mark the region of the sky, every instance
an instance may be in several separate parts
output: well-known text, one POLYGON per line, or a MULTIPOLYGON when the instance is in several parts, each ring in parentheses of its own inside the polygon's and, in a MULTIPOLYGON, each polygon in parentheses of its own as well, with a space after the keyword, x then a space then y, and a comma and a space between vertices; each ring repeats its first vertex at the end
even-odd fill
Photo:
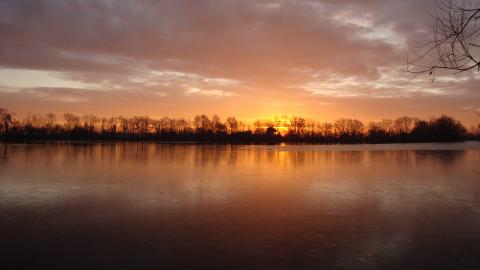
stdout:
POLYGON ((297 115, 322 121, 332 121, 339 118, 356 118, 366 122, 406 115, 427 119, 444 114, 450 115, 470 126, 480 122, 480 118, 475 112, 480 106, 480 76, 473 73, 414 76, 406 71, 407 58, 418 52, 432 28, 433 20, 429 13, 435 10, 435 0, 287 0, 283 1, 241 0, 159 0, 1 0, 0 8, 0 107, 5 107, 19 116, 29 113, 70 112, 79 114, 94 113, 100 116, 117 116, 148 115, 152 117, 192 117, 197 114, 217 114, 224 118, 231 115, 249 121, 283 115, 297 115))

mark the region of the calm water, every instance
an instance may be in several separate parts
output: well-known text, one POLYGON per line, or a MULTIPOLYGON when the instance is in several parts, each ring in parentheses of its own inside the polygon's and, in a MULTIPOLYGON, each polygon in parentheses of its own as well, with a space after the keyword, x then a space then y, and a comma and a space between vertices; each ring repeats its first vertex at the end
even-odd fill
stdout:
POLYGON ((480 143, 330 146, 259 146, 130 144, 0 144, 0 269, 26 268, 37 269, 269 269, 480 269, 480 202, 475 198, 480 192, 480 175, 471 169, 480 169, 480 143))

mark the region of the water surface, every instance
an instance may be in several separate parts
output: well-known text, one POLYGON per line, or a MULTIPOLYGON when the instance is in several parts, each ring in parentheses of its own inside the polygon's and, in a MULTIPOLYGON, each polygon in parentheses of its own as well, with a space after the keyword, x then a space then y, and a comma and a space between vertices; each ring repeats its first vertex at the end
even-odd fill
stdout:
POLYGON ((276 146, 261 145, 253 146, 134 143, 102 144, 0 144, 0 268, 85 269, 480 269, 480 202, 476 199, 480 191, 480 175, 472 170, 480 168, 480 143, 472 142, 453 144, 352 145, 332 146, 292 145, 276 146))

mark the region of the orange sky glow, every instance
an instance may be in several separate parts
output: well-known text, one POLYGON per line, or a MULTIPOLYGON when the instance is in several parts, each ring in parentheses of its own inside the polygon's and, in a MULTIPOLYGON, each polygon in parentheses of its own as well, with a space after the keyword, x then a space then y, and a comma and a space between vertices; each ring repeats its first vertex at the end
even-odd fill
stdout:
POLYGON ((107 0, 65 1, 7 0, 0 3, 0 107, 6 107, 20 117, 29 113, 68 112, 79 114, 94 113, 100 116, 118 116, 147 115, 154 118, 166 116, 193 118, 196 114, 219 115, 224 119, 232 115, 246 121, 296 115, 321 121, 332 121, 342 117, 359 119, 366 122, 407 115, 425 119, 443 114, 451 115, 469 126, 479 124, 480 93, 478 73, 458 74, 438 74, 434 77, 413 75, 406 72, 406 58, 431 29, 432 19, 427 13, 435 9, 434 0, 383 1, 379 0, 352 1, 346 0, 221 1, 205 0, 199 1, 107 0))

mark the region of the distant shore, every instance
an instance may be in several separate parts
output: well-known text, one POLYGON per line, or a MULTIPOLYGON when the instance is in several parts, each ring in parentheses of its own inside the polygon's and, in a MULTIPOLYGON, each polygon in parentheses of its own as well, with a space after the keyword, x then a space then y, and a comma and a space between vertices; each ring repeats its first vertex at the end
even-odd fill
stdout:
POLYGON ((81 116, 70 113, 64 113, 62 121, 57 121, 57 115, 50 113, 44 115, 34 114, 22 119, 16 119, 12 113, 6 109, 0 108, 0 141, 134 141, 175 142, 184 142, 229 144, 269 144, 292 143, 321 144, 402 143, 433 142, 456 142, 480 139, 480 126, 468 129, 460 122, 447 115, 443 115, 437 118, 432 118, 428 121, 406 116, 400 117, 394 120, 386 119, 376 122, 370 122, 366 125, 357 119, 342 118, 331 123, 296 117, 285 118, 274 120, 257 120, 250 124, 239 120, 234 117, 228 117, 224 122, 217 114, 210 117, 203 114, 195 116, 193 120, 182 118, 169 118, 153 119, 147 116, 121 117, 98 117, 92 114, 81 116))
POLYGON ((474 142, 480 142, 479 138, 470 137, 454 140, 431 140, 395 139, 377 141, 366 138, 358 138, 355 140, 343 140, 308 139, 302 138, 297 140, 294 138, 275 137, 271 138, 265 137, 257 137, 240 139, 224 138, 212 138, 210 139, 202 138, 186 140, 181 140, 143 137, 141 138, 117 138, 97 136, 92 138, 82 138, 78 137, 70 138, 66 137, 44 138, 40 137, 32 138, 24 138, 0 137, 0 143, 88 143, 117 143, 128 142, 151 143, 176 144, 227 144, 240 145, 257 144, 278 145, 282 144, 293 145, 337 145, 360 144, 398 144, 421 143, 451 143, 474 142))

